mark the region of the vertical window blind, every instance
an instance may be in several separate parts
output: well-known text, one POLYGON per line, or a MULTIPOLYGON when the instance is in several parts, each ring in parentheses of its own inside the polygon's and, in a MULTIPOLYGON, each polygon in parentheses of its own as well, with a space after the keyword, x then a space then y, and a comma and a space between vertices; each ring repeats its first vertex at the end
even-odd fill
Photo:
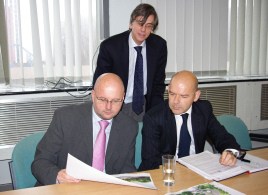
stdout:
POLYGON ((98 9, 98 1, 94 0, 52 0, 54 1, 44 0, 40 1, 34 0, 25 1, 15 0, 5 0, 5 12, 8 36, 9 56, 10 80, 11 85, 16 86, 34 86, 43 85, 46 80, 56 81, 63 76, 73 81, 90 81, 93 73, 92 66, 92 60, 99 41, 99 34, 98 30, 99 24, 97 19, 98 9))
POLYGON ((268 75, 268 47, 267 49, 268 41, 268 0, 230 0, 230 12, 229 43, 228 63, 229 67, 229 71, 230 75, 256 75, 263 76, 268 75))
MULTIPOLYGON (((168 49, 168 60, 166 72, 171 73, 184 69, 192 70, 200 77, 227 76, 268 76, 268 0, 145 0, 141 2, 152 4, 158 13, 160 22, 156 33, 167 39, 168 49)), ((56 80, 60 77, 67 77, 73 80, 91 81, 94 70, 94 65, 93 61, 95 52, 100 41, 100 26, 99 7, 100 1, 94 0, 44 0, 40 1, 32 0, 23 2, 19 0, 0 0, 1 6, 4 1, 7 34, 8 34, 9 71, 2 71, 0 82, 4 83, 9 76, 11 85, 41 85, 47 80, 56 80)), ((6 69, 5 63, 0 64, 0 69, 6 69)))
POLYGON ((200 76, 253 76, 251 75, 263 76, 268 75, 268 14, 268 0, 168 0, 164 1, 160 0, 148 0, 144 1, 153 4, 156 8, 159 15, 159 28, 156 33, 166 38, 168 46, 168 60, 166 72, 175 72, 183 69, 187 69, 193 71, 200 76))

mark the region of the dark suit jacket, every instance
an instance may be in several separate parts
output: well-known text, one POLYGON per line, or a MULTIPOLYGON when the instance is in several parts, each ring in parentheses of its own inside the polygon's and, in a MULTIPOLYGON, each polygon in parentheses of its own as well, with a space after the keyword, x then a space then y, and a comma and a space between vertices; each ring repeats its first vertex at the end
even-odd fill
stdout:
MULTIPOLYGON (((38 145, 35 155, 35 158, 32 164, 32 172, 39 183, 38 185, 42 185, 55 184, 57 175, 60 170, 66 168, 67 156, 69 152, 72 155, 90 166, 92 165, 93 147, 93 137, 92 114, 92 102, 88 103, 84 103, 79 105, 74 105, 60 108, 55 111, 52 121, 48 129, 43 138, 38 145)), ((108 144, 106 153, 105 164, 105 169, 107 174, 117 174, 137 171, 134 164, 135 152, 135 144, 138 127, 137 122, 123 114, 119 113, 113 120, 108 144)))
MULTIPOLYGON (((158 35, 152 34, 146 39, 147 68, 147 93, 146 98, 146 110, 159 103, 163 101, 163 96, 165 88, 165 71, 167 59, 167 50, 166 41, 158 35)), ((109 72, 114 73, 121 77, 123 81, 125 89, 127 89, 128 82, 129 66, 129 47, 128 40, 130 31, 126 31, 122 33, 111 37, 103 41, 100 46, 99 53, 97 61, 97 66, 94 74, 93 83, 94 85, 96 80, 101 74, 109 72)))
MULTIPOLYGON (((166 101, 162 104, 158 105, 150 110, 145 115, 143 120, 142 139, 142 162, 138 170, 145 170, 158 168, 162 164, 161 159, 162 154, 170 154, 175 155, 177 142, 177 134, 175 117, 168 105, 168 101, 166 101)), ((191 121, 192 119, 192 127, 196 154, 204 151, 205 142, 208 137, 211 140, 218 152, 222 153, 221 152, 228 148, 231 148, 239 150, 240 148, 235 139, 232 135, 228 133, 224 127, 219 123, 213 113, 212 106, 208 101, 204 100, 198 100, 197 102, 193 103, 192 108, 191 121)))

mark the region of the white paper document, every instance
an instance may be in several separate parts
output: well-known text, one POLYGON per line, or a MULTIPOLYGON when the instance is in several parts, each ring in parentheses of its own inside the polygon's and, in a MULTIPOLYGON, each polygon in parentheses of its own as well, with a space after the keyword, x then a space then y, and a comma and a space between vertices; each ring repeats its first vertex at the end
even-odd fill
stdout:
POLYGON ((88 165, 76 158, 70 154, 68 154, 67 165, 66 170, 67 174, 73 177, 78 179, 94 181, 99 182, 109 183, 123 185, 153 189, 157 189, 154 184, 152 179, 149 173, 135 173, 125 174, 113 175, 109 175, 94 168, 88 165))
POLYGON ((238 160, 236 165, 231 167, 232 166, 225 166, 220 164, 219 162, 220 154, 214 154, 208 151, 205 151, 201 153, 188 156, 178 159, 178 162, 182 164, 192 170, 204 177, 210 180, 220 181, 243 173, 246 172, 254 172, 266 169, 268 168, 268 161, 254 156, 249 154, 247 154, 245 158, 251 161, 250 162, 250 163, 238 160))
POLYGON ((242 162, 243 161, 238 161, 238 165, 243 166, 243 168, 247 169, 250 173, 252 173, 260 171, 267 169, 268 169, 268 160, 263 159, 247 153, 245 157, 244 158, 250 161, 250 163, 242 162))
POLYGON ((201 184, 176 192, 168 193, 165 195, 181 195, 192 194, 209 195, 213 194, 228 195, 245 195, 245 194, 234 189, 226 186, 222 184, 218 183, 214 181, 215 182, 201 184))

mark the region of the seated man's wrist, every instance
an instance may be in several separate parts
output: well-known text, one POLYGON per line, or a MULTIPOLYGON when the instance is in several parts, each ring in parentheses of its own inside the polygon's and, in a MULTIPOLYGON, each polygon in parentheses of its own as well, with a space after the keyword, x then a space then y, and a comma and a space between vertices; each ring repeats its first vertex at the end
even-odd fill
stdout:
POLYGON ((240 155, 240 151, 239 151, 235 149, 227 148, 229 149, 225 149, 225 151, 230 152, 236 157, 238 158, 240 155))

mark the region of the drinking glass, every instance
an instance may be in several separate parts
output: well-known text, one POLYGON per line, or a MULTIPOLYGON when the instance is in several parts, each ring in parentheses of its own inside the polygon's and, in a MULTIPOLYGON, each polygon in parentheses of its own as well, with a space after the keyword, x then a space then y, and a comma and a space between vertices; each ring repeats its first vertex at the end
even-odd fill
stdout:
POLYGON ((163 177, 164 185, 169 186, 170 186, 174 185, 175 181, 175 176, 176 160, 174 155, 172 155, 167 154, 162 156, 162 165, 163 177))

